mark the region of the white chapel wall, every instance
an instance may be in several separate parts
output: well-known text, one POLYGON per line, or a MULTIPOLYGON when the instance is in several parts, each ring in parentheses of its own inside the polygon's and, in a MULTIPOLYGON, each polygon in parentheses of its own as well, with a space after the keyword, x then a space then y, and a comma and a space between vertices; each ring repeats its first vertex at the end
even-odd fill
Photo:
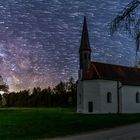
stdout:
POLYGON ((136 103, 136 93, 139 92, 140 94, 140 86, 123 86, 122 89, 122 113, 140 113, 140 103, 136 103))
POLYGON ((117 113, 118 109, 117 108, 117 83, 116 81, 102 80, 86 80, 81 82, 83 83, 82 87, 83 85, 83 107, 81 112, 86 113, 88 113, 88 102, 93 102, 93 112, 91 113, 117 113), (109 91, 112 95, 112 101, 111 103, 107 103, 107 94, 109 91))
POLYGON ((100 111, 100 88, 99 88, 100 86, 98 80, 88 80, 86 81, 85 79, 84 84, 84 92, 83 96, 84 100, 83 105, 84 106, 83 113, 87 113, 89 112, 88 109, 88 102, 93 102, 93 113, 99 113, 100 111))
MULTIPOLYGON (((89 113, 88 106, 88 102, 93 102, 93 112, 90 113, 117 113, 118 111, 118 103, 117 98, 118 100, 117 93, 117 81, 101 80, 83 80, 85 81, 80 81, 78 85, 77 98, 77 112, 85 113, 89 113), (112 96, 112 100, 111 103, 108 103, 107 100, 107 93, 110 92, 111 92, 112 96), (80 98, 81 95, 81 100, 80 98), (79 95, 80 93, 80 97, 79 95)), ((124 85, 121 87, 120 96, 119 94, 120 100, 119 98, 120 104, 120 113, 140 113, 140 103, 136 103, 136 93, 139 92, 140 94, 140 86, 128 86, 124 85)))
POLYGON ((100 87, 101 93, 100 91, 101 97, 101 113, 117 113, 118 109, 117 102, 117 83, 116 81, 104 80, 100 80, 100 87), (112 100, 111 103, 108 103, 107 100, 107 93, 110 92, 112 96, 112 100))
POLYGON ((79 80, 78 82, 77 89, 77 112, 80 112, 78 113, 83 112, 83 82, 79 80))

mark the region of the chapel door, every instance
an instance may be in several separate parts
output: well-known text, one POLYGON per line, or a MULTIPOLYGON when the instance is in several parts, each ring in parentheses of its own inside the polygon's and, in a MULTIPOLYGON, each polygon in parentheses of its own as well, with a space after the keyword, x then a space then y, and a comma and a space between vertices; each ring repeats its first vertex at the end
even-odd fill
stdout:
POLYGON ((88 112, 93 112, 93 102, 88 102, 88 112))

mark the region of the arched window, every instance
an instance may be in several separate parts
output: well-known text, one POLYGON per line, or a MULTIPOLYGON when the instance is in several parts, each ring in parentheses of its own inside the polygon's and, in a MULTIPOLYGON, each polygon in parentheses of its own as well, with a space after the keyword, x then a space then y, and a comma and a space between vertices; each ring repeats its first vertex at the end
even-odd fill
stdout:
POLYGON ((111 103, 112 101, 112 96, 111 92, 108 92, 107 95, 107 103, 111 103))
POLYGON ((81 94, 79 94, 79 104, 81 104, 81 94))
POLYGON ((138 91, 136 94, 136 103, 140 103, 140 93, 138 91))
POLYGON ((88 61, 88 54, 86 52, 84 56, 86 61, 87 59, 88 61))

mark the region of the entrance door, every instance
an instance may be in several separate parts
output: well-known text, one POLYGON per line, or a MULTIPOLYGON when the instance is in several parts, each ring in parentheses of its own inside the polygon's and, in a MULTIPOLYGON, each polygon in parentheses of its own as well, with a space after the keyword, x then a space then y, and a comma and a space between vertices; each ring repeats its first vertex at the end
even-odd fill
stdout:
POLYGON ((88 112, 93 112, 93 102, 88 102, 88 112))

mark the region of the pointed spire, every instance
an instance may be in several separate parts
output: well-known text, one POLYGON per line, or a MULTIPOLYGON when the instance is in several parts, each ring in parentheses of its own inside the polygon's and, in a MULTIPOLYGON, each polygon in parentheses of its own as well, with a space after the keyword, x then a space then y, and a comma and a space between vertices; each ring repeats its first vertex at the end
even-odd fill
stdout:
POLYGON ((79 51, 87 50, 91 51, 90 44, 89 43, 89 39, 88 30, 87 23, 86 16, 84 16, 84 19, 82 32, 81 43, 79 51))
POLYGON ((81 42, 79 50, 79 54, 80 58, 79 56, 80 60, 79 58, 80 62, 79 60, 80 64, 80 70, 82 70, 82 76, 86 70, 87 71, 90 66, 91 58, 91 50, 89 42, 89 38, 87 24, 86 17, 84 17, 83 27, 82 31, 81 42))

